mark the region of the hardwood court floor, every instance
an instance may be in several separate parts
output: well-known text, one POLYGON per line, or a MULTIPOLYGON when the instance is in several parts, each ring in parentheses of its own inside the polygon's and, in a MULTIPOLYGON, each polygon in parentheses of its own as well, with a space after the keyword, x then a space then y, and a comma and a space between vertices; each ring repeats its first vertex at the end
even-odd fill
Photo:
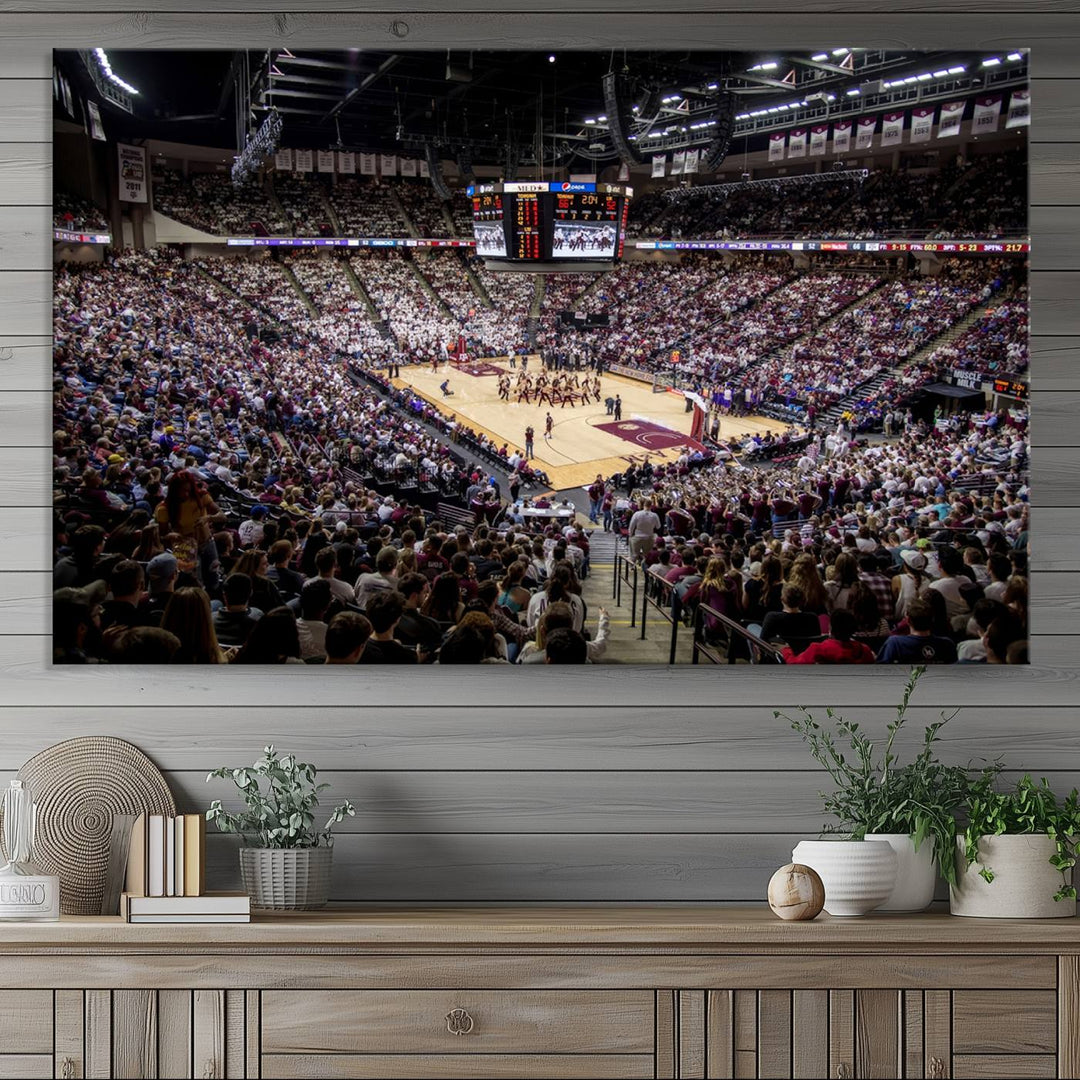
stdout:
MULTIPOLYGON (((415 366, 402 369, 402 378, 393 380, 395 386, 408 387, 449 416, 453 415, 499 442, 523 451, 526 426, 534 426, 534 460, 550 476, 553 488, 560 490, 590 483, 598 473, 608 476, 646 460, 661 462, 677 459, 682 449, 649 450, 597 426, 614 420, 606 413, 603 397, 621 395, 623 421, 643 420, 686 435, 692 422, 682 396, 671 392, 653 393, 650 384, 608 373, 601 377, 602 401, 551 410, 555 425, 550 441, 543 437, 548 406, 516 402, 512 387, 510 402, 499 399, 497 376, 473 376, 449 363, 435 371, 429 366, 415 366), (453 397, 443 397, 439 385, 448 378, 453 397)), ((724 418, 721 431, 726 436, 778 426, 764 417, 724 418)), ((486 363, 508 370, 515 381, 518 372, 510 369, 506 358, 493 358, 486 363)), ((539 370, 539 359, 532 357, 528 369, 532 374, 539 370)))

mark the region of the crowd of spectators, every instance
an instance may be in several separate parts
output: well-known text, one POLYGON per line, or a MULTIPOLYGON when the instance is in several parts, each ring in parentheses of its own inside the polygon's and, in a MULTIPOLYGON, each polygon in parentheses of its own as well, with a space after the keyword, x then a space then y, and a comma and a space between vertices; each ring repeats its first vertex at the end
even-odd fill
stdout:
POLYGON ((405 223, 397 204, 392 197, 389 184, 365 177, 339 178, 332 192, 331 201, 345 236, 391 237, 407 235, 405 223))
POLYGON ((54 192, 53 205, 53 227, 75 231, 108 230, 109 224, 105 214, 98 206, 81 196, 60 190, 54 192))
POLYGON ((763 467, 746 464, 757 437, 729 446, 718 462, 696 469, 689 451, 678 463, 652 470, 631 469, 607 482, 616 497, 616 520, 628 532, 631 554, 673 586, 688 623, 700 602, 704 635, 730 662, 749 658, 748 638, 711 613, 716 612, 780 649, 787 663, 1027 663, 1028 449, 1026 414, 992 413, 954 416, 948 423, 929 426, 908 417, 900 439, 872 444, 855 442, 849 430, 792 441, 793 451, 763 467))
POLYGON ((325 201, 328 188, 320 176, 299 173, 275 172, 271 175, 274 193, 284 209, 289 224, 288 233, 300 237, 314 237, 322 235, 333 235, 334 231, 325 201))
POLYGON ((155 209, 166 215, 191 226, 216 235, 289 235, 289 224, 279 211, 259 180, 253 180, 239 187, 233 185, 227 173, 193 173, 187 179, 177 170, 158 168, 152 174, 153 201, 155 209))

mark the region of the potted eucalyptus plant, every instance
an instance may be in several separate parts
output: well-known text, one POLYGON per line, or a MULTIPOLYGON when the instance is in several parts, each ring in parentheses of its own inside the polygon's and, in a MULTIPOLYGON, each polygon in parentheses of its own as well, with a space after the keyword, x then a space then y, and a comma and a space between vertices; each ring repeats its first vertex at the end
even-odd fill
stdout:
MULTIPOLYGON (((859 914, 869 910, 904 912, 923 910, 933 899, 938 867, 949 884, 955 883, 957 870, 953 859, 939 855, 953 852, 956 840, 956 813, 964 802, 971 770, 941 763, 935 749, 941 730, 956 713, 926 725, 918 754, 903 765, 894 747, 906 724, 909 702, 926 667, 915 667, 910 674, 881 750, 857 722, 846 720, 827 708, 827 724, 819 724, 804 706, 795 719, 777 711, 775 717, 786 719, 807 745, 813 758, 826 770, 835 787, 820 793, 825 811, 836 820, 822 831, 829 839, 803 842, 792 857, 834 880, 834 898, 830 907, 829 883, 826 879, 826 910, 835 915, 839 890, 852 898, 846 906, 862 909, 844 913, 859 914), (895 855, 895 874, 886 889, 887 866, 878 844, 887 845, 895 855), (877 850, 867 850, 867 841, 877 850)), ((1000 766, 990 765, 985 775, 995 775, 1000 766)))
POLYGON ((963 808, 966 824, 956 839, 958 872, 950 891, 950 909, 953 915, 975 917, 1020 918, 1074 917, 1077 893, 1073 878, 1076 855, 1076 838, 1080 833, 1080 798, 1076 789, 1060 800, 1044 778, 1037 784, 1026 774, 1011 790, 998 790, 994 775, 984 774, 971 783, 963 808))
POLYGON ((254 907, 284 910, 310 910, 324 907, 328 899, 332 861, 333 827, 356 812, 349 801, 335 807, 321 830, 314 822, 320 794, 330 785, 316 783, 317 767, 297 760, 294 754, 279 756, 272 745, 265 748, 263 757, 247 768, 219 768, 210 773, 206 779, 231 779, 243 797, 244 809, 233 814, 226 810, 219 799, 212 802, 205 816, 224 833, 237 834, 241 839, 240 858, 242 881, 254 907))

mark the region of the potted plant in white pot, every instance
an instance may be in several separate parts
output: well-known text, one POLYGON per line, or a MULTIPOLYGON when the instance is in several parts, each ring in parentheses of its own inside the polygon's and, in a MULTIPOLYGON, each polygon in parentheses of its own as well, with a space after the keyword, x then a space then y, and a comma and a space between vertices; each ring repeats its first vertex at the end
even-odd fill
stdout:
POLYGON ((317 767, 296 760, 294 755, 279 756, 272 745, 267 747, 262 758, 249 768, 220 768, 208 774, 207 779, 232 779, 244 799, 245 810, 233 814, 225 810, 220 800, 214 800, 206 814, 207 820, 215 823, 221 832, 235 834, 241 838, 240 862, 243 885, 255 908, 308 911, 326 906, 328 898, 332 862, 333 826, 356 813, 348 800, 333 809, 323 829, 316 828, 315 815, 320 793, 330 785, 316 783, 317 767))
MULTIPOLYGON (((913 668, 881 752, 857 722, 847 721, 827 708, 828 728, 819 724, 804 706, 795 719, 778 712, 806 742, 814 759, 825 768, 835 785, 833 792, 820 792, 825 810, 837 820, 822 831, 832 839, 805 841, 796 848, 792 859, 814 867, 825 882, 827 912, 859 915, 870 910, 908 912, 924 910, 933 899, 938 869, 950 884, 956 880, 956 867, 951 859, 938 860, 938 852, 953 852, 956 838, 956 811, 963 805, 971 770, 939 762, 935 746, 942 728, 953 716, 944 716, 925 727, 919 753, 909 763, 901 765, 893 747, 905 724, 910 700, 925 667, 913 668), (895 872, 888 884, 888 861, 877 848, 885 844, 895 855, 895 872), (828 896, 830 879, 833 883, 833 897, 828 896)), ((987 775, 995 775, 999 766, 989 766, 987 775)))
POLYGON ((950 909, 953 915, 972 917, 1013 918, 1074 917, 1077 893, 1073 878, 1076 855, 1076 839, 1080 834, 1080 802, 1076 788, 1060 801, 1044 778, 1038 785, 1027 774, 1010 790, 997 790, 994 776, 986 773, 971 783, 964 808, 966 825, 956 839, 958 873, 950 892, 950 909))

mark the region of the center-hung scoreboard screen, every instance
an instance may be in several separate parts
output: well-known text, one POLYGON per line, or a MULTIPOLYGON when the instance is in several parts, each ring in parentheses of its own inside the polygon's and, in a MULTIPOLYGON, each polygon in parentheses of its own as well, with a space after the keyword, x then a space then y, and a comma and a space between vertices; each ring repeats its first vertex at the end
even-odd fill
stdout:
POLYGON ((622 257, 629 203, 633 193, 629 186, 576 182, 510 182, 498 184, 479 184, 466 189, 472 205, 477 253, 485 258, 524 264, 583 261, 613 262, 622 257))

